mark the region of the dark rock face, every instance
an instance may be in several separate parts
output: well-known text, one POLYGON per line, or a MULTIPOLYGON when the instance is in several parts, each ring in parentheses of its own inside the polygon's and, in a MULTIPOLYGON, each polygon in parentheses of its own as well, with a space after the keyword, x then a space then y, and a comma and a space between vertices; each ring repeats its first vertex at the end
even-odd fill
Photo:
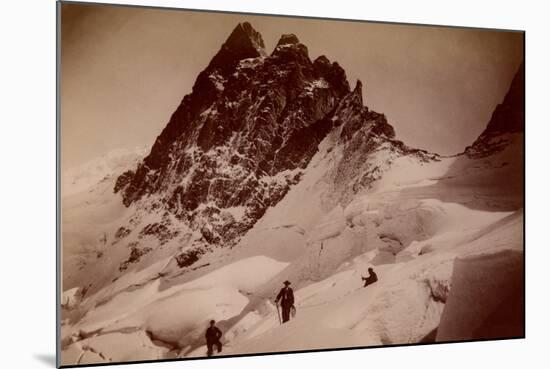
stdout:
POLYGON ((525 77, 524 63, 522 63, 519 68, 502 103, 496 107, 486 128, 474 143, 470 146, 466 148, 465 152, 469 157, 476 158, 485 157, 501 150, 509 144, 510 140, 509 134, 523 133, 525 124, 525 77))
POLYGON ((116 232, 114 238, 113 244, 117 242, 127 236, 131 233, 131 230, 125 227, 119 227, 116 232))
POLYGON ((199 260, 200 256, 200 255, 204 254, 204 251, 200 249, 192 249, 184 252, 175 256, 175 259, 177 263, 180 268, 188 267, 192 265, 199 260))
MULTIPOLYGON (((319 143, 336 127, 343 125, 342 139, 351 142, 349 151, 361 146, 365 153, 378 143, 373 137, 393 138, 394 132, 383 115, 370 111, 362 105, 361 83, 351 92, 343 68, 322 56, 311 62, 307 49, 295 35, 283 35, 271 55, 265 54, 262 37, 247 22, 238 25, 204 71, 199 74, 191 93, 185 97, 152 147, 150 154, 140 163, 135 171, 128 171, 118 178, 114 190, 121 193, 126 206, 147 203, 147 207, 173 216, 192 230, 200 232, 203 245, 232 246, 264 214, 268 207, 276 205, 285 195, 291 186, 300 180, 303 171, 317 151, 319 143)), ((160 224, 151 224, 140 231, 140 236, 158 232, 164 241, 178 234, 160 224)), ((178 264, 191 265, 201 256, 199 251, 180 255, 178 264)))
POLYGON ((283 34, 278 42, 277 46, 286 45, 296 45, 300 43, 296 35, 292 34, 283 34))
POLYGON ((119 271, 121 272, 125 270, 129 267, 130 264, 139 262, 142 256, 146 255, 148 253, 153 249, 149 247, 146 247, 141 249, 137 247, 132 245, 130 254, 128 258, 128 259, 121 263, 119 267, 119 271))

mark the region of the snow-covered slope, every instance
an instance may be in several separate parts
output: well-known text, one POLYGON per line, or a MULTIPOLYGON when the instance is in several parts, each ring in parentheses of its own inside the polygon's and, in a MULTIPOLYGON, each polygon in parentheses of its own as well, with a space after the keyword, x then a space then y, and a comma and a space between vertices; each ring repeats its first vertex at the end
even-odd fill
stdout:
POLYGON ((61 194, 64 198, 72 195, 87 191, 103 180, 107 180, 113 177, 117 177, 125 171, 135 167, 139 161, 145 156, 147 147, 138 147, 133 149, 116 149, 101 157, 87 162, 81 165, 64 170, 62 174, 61 182, 61 194))
MULTIPOLYGON (((434 163, 413 165, 407 161, 408 179, 399 165, 395 165, 384 177, 378 190, 357 197, 346 206, 319 213, 313 223, 311 213, 304 216, 293 214, 292 227, 302 231, 295 237, 292 252, 288 251, 288 244, 277 247, 278 233, 286 234, 289 228, 266 227, 264 223, 291 216, 284 207, 287 199, 291 204, 294 194, 306 205, 316 197, 319 205, 324 197, 321 189, 317 195, 310 191, 316 186, 305 186, 307 177, 291 191, 285 200, 263 218, 256 237, 253 229, 245 239, 256 240, 260 239, 273 240, 270 244, 271 255, 295 260, 257 293, 264 298, 270 298, 284 279, 290 279, 297 290, 298 317, 290 324, 279 327, 275 313, 267 315, 238 339, 231 342, 231 353, 296 350, 316 348, 411 343, 435 339, 434 331, 438 326, 452 283, 453 267, 456 259, 479 254, 497 254, 503 250, 515 250, 522 255, 523 216, 521 206, 521 156, 517 155, 518 147, 512 145, 499 154, 484 160, 471 159, 461 156, 434 163), (379 281, 365 289, 361 288, 361 277, 373 265, 379 276, 379 281), (284 214, 274 214, 280 209, 284 214)), ((486 296, 497 296, 508 288, 494 283, 483 290, 486 296)), ((242 254, 257 252, 252 244, 243 244, 242 254)), ((507 271, 519 282, 522 274, 517 268, 507 271)), ((520 336, 522 332, 515 327, 502 336, 520 336)), ((489 268, 482 275, 489 280, 494 270, 489 268)), ((459 309, 468 314, 469 305, 461 304, 459 309)), ((440 335, 442 340, 459 338, 440 335)), ((471 326, 464 331, 472 332, 476 326, 471 326)), ((488 306, 473 309, 492 309, 488 306)), ((464 334, 461 339, 471 337, 464 334)))
MULTIPOLYGON (((334 204, 328 196, 336 191, 325 175, 334 163, 321 150, 304 177, 277 206, 270 209, 233 251, 209 257, 212 264, 182 275, 172 272, 169 258, 137 274, 133 272, 114 282, 112 290, 104 290, 81 303, 84 310, 90 309, 79 321, 66 326, 64 342, 79 341, 65 348, 71 352, 84 345, 115 361, 119 352, 104 342, 120 338, 115 333, 136 341, 148 339, 146 347, 151 347, 150 358, 205 355, 201 334, 210 318, 221 320, 220 326, 225 332, 226 354, 407 343, 433 340, 452 288, 455 260, 476 255, 499 255, 504 249, 522 253, 523 217, 520 198, 514 201, 517 188, 512 179, 522 173, 515 145, 488 159, 472 159, 462 156, 426 163, 403 160, 395 163, 374 190, 357 196, 345 206, 334 204), (280 326, 272 300, 284 279, 291 279, 296 292, 298 315, 288 324, 280 326), (378 283, 362 289, 361 278, 368 266, 374 266, 379 278, 378 283), (403 175, 403 164, 409 169, 410 176, 403 175), (506 178, 509 186, 501 186, 506 178)), ((464 332, 465 327, 445 328, 437 337, 442 340, 461 339, 455 332, 464 332)), ((453 303, 450 315, 467 314, 471 306, 453 303)), ((497 284, 483 290, 486 296, 499 292, 497 284)))
POLYGON ((76 167, 70 168, 62 173, 61 182, 62 230, 63 291, 76 287, 83 287, 80 271, 87 265, 102 257, 108 245, 108 236, 112 228, 117 226, 126 212, 119 195, 115 195, 112 190, 117 177, 126 170, 135 166, 143 157, 146 151, 145 146, 130 150, 124 149, 113 150, 106 155, 76 167))

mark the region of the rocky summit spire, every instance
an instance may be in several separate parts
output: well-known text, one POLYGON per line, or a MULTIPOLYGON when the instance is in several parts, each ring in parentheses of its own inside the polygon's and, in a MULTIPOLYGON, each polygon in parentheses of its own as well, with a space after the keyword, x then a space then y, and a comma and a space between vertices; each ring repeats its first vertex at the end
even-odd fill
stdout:
POLYGON ((353 93, 358 100, 361 105, 363 105, 362 88, 363 85, 362 84, 361 80, 358 79, 356 83, 356 85, 353 91, 353 93))
POLYGON ((255 49, 255 51, 262 52, 265 47, 263 39, 260 33, 255 30, 248 21, 237 25, 224 44, 225 48, 233 49, 240 48, 249 48, 251 47, 255 49))
POLYGON ((299 44, 300 42, 297 36, 293 34, 283 34, 279 40, 277 44, 277 46, 284 45, 292 45, 299 44))
POLYGON ((276 46, 271 55, 272 56, 279 58, 289 63, 292 60, 296 61, 300 63, 311 63, 311 60, 309 59, 308 50, 306 46, 300 42, 297 36, 293 34, 283 34, 280 38, 276 46))
POLYGON ((264 42, 261 34, 254 29, 248 21, 237 25, 223 45, 218 53, 214 56, 207 69, 215 68, 219 68, 223 70, 232 69, 238 61, 248 58, 253 58, 266 55, 264 42))

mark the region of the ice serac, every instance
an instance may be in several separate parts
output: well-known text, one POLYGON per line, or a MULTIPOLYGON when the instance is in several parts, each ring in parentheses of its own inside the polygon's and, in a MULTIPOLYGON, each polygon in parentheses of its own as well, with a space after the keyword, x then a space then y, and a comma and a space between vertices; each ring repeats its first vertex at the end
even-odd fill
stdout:
POLYGON ((492 339, 510 337, 524 337, 524 287, 523 252, 515 250, 505 250, 493 253, 477 255, 456 259, 452 279, 452 288, 447 303, 443 312, 437 334, 436 341, 459 341, 467 337, 471 339, 492 339))
POLYGON ((509 89, 502 103, 496 107, 486 128, 472 145, 466 148, 465 152, 469 157, 476 158, 485 157, 500 151, 510 143, 514 137, 523 134, 525 121, 525 92, 524 88, 525 82, 525 72, 524 63, 522 63, 519 68, 512 81, 509 89))

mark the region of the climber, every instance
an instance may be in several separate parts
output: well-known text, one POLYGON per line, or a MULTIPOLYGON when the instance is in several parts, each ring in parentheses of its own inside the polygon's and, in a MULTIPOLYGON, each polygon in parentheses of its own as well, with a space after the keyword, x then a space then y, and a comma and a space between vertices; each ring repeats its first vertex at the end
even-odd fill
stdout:
POLYGON ((295 310, 294 303, 294 299, 293 290, 288 286, 292 283, 287 280, 283 282, 285 286, 281 289, 275 300, 275 304, 277 305, 279 300, 281 300, 282 314, 282 323, 289 321, 291 309, 295 310))
POLYGON ((367 277, 362 277, 362 280, 365 282, 363 287, 367 287, 369 285, 374 283, 378 280, 377 276, 372 267, 370 267, 368 268, 369 276, 367 277))
POLYGON ((213 347, 215 346, 217 347, 217 351, 219 354, 222 350, 222 345, 220 341, 222 334, 219 328, 215 327, 215 320, 210 320, 210 327, 206 331, 205 337, 207 344, 207 356, 213 356, 213 347))

